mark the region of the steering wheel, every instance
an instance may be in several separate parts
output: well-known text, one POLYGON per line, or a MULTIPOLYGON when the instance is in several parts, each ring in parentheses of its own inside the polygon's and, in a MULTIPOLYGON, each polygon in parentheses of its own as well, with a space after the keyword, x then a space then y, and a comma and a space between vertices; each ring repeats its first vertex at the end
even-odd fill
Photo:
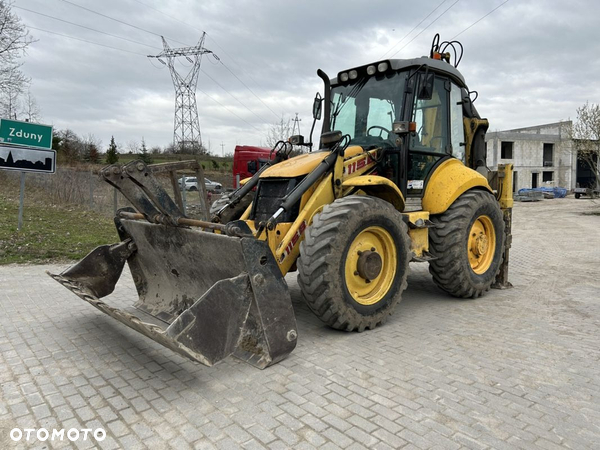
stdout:
POLYGON ((368 137, 369 136, 378 137, 382 139, 383 139, 382 134, 384 132, 386 132, 388 136, 387 135, 386 140, 389 140, 390 132, 391 131, 382 126, 375 125, 368 128, 366 133, 368 137), (368 133, 372 130, 379 130, 379 134, 376 136, 375 135, 371 135, 368 133))

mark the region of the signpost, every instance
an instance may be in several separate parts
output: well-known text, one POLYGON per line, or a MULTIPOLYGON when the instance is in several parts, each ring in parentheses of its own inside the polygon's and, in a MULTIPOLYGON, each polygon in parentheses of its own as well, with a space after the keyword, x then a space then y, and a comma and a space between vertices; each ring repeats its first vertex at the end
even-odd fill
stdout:
POLYGON ((0 119, 0 143, 19 145, 47 149, 52 149, 52 126, 38 124, 6 119, 0 119))
POLYGON ((6 119, 0 119, 0 169, 11 170, 17 170, 21 172, 20 185, 20 201, 18 217, 18 232, 22 228, 25 182, 25 172, 56 173, 56 151, 52 149, 52 126, 6 119))

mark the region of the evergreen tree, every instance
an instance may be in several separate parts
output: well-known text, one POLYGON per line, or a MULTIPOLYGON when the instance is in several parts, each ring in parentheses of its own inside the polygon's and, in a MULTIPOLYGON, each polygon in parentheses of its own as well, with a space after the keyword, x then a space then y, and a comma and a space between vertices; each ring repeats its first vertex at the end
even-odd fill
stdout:
POLYGON ((119 161, 119 156, 117 146, 114 140, 114 136, 111 136, 111 139, 109 147, 106 153, 106 163, 110 164, 114 164, 119 161))
POLYGON ((151 164, 153 163, 153 159, 147 149, 144 138, 142 138, 141 145, 141 153, 139 159, 143 161, 143 162, 147 164, 151 164))

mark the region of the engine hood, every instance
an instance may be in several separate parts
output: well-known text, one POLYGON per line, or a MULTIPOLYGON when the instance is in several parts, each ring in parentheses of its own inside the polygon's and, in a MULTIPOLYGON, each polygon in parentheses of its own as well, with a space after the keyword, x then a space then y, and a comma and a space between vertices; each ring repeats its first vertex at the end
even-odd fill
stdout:
MULTIPOLYGON (((288 178, 293 178, 309 174, 329 153, 329 151, 318 151, 297 156, 270 167, 261 174, 259 178, 271 178, 275 177, 288 178)), ((358 146, 349 146, 344 153, 344 159, 348 159, 358 155, 364 151, 362 147, 358 146)))
POLYGON ((265 170, 260 176, 260 178, 267 178, 278 177, 293 178, 308 174, 327 156, 329 152, 323 151, 308 153, 294 157, 274 165, 265 170))

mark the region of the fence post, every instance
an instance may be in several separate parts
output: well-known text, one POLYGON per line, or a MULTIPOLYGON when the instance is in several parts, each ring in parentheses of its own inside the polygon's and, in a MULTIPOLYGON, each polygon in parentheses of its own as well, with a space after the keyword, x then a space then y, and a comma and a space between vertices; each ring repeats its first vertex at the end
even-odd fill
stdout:
POLYGON ((210 220, 210 215, 208 201, 207 196, 207 192, 205 183, 203 166, 198 162, 195 171, 197 180, 197 184, 200 201, 200 216, 202 220, 210 220))
POLYGON ((116 188, 113 188, 114 194, 113 202, 114 204, 114 215, 116 216, 118 208, 118 197, 117 199, 118 192, 116 188))
POLYGON ((25 184, 25 172, 21 172, 20 187, 20 199, 18 217, 18 226, 17 231, 20 231, 22 227, 23 221, 24 196, 25 184))
POLYGON ((89 205, 90 209, 93 209, 94 205, 94 185, 93 172, 94 171, 90 170, 89 185, 89 205))

